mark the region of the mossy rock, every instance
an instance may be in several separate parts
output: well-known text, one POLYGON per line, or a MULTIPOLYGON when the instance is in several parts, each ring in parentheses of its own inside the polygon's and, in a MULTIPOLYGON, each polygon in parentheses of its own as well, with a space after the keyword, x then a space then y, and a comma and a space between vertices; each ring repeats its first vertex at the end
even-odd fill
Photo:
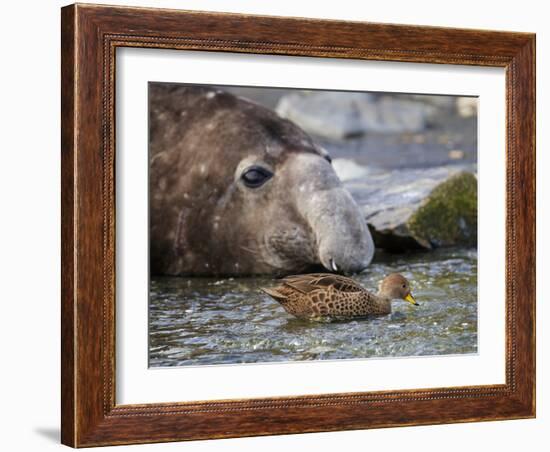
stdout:
POLYGON ((473 246, 477 245, 477 179, 472 173, 462 172, 453 176, 436 187, 430 194, 425 201, 410 218, 407 223, 408 228, 414 237, 421 241, 426 241, 435 247, 456 245, 473 246))
POLYGON ((392 252, 399 252, 417 249, 431 249, 444 246, 477 246, 477 179, 473 172, 475 167, 461 167, 450 165, 437 167, 389 170, 370 170, 351 180, 346 180, 344 184, 362 209, 376 246, 392 252))

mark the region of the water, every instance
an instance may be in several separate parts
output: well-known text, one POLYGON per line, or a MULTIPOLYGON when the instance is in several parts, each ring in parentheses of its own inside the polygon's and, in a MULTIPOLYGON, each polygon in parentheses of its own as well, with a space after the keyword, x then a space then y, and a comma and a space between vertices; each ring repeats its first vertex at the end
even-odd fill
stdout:
POLYGON ((375 261, 363 274, 353 277, 367 288, 374 289, 386 274, 397 271, 404 274, 411 282, 413 294, 421 306, 416 307, 400 301, 392 302, 393 313, 387 316, 327 323, 299 320, 286 313, 278 303, 258 290, 262 286, 270 287, 277 284, 272 278, 152 278, 149 313, 149 364, 153 367, 340 359, 477 353, 477 254, 475 250, 454 249, 404 255, 377 254, 375 261))

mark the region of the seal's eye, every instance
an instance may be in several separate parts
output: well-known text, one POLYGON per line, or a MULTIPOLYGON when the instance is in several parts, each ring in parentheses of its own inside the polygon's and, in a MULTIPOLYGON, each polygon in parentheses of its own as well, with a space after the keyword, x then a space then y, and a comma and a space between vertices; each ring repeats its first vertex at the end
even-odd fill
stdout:
POLYGON ((330 155, 326 155, 325 157, 324 155, 325 160, 327 160, 329 164, 332 164, 332 157, 331 159, 330 155))
POLYGON ((246 186, 252 188, 256 188, 261 186, 274 175, 272 172, 262 167, 258 166, 253 166, 248 168, 242 173, 241 177, 243 181, 246 186))

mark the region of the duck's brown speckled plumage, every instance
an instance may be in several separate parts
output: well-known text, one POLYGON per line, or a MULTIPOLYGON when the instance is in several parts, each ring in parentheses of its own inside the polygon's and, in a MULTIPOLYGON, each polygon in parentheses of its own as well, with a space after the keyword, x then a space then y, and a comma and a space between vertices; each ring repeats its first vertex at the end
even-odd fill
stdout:
POLYGON ((368 291, 351 278, 333 274, 316 273, 310 274, 291 276, 282 279, 279 286, 272 288, 263 288, 262 290, 280 303, 287 312, 299 318, 345 318, 389 314, 391 310, 391 298, 404 298, 411 293, 408 282, 403 276, 396 274, 389 275, 381 284, 381 291, 377 294, 368 291))

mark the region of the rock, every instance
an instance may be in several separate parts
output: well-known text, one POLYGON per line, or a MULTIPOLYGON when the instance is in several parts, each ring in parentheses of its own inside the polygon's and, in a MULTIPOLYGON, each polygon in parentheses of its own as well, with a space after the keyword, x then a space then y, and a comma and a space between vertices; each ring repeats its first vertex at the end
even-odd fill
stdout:
POLYGON ((342 158, 338 158, 332 160, 332 165, 335 171, 342 182, 360 178, 369 174, 369 170, 365 167, 360 165, 353 160, 342 158))
POLYGON ((434 114, 435 107, 429 104, 405 98, 400 98, 393 96, 376 96, 368 93, 336 92, 295 92, 281 98, 276 109, 279 115, 295 122, 307 132, 320 137, 338 140, 359 137, 369 132, 378 133, 391 133, 418 132, 424 130, 430 116, 434 114))
POLYGON ((459 97, 456 101, 456 109, 458 113, 461 117, 467 118, 472 117, 477 115, 478 97, 459 97))
POLYGON ((259 89, 255 87, 227 86, 221 85, 215 87, 224 91, 229 92, 237 96, 242 97, 271 109, 275 109, 280 99, 288 90, 277 88, 267 88, 263 87, 259 89))
POLYGON ((449 246, 458 245, 473 246, 477 244, 477 178, 470 172, 461 172, 451 177, 436 187, 408 220, 408 227, 414 236, 427 241, 433 246, 449 246))
POLYGON ((416 101, 422 102, 427 104, 432 105, 438 108, 438 110, 443 109, 443 110, 452 111, 455 107, 455 96, 447 95, 436 95, 416 94, 406 96, 416 101))
POLYGON ((453 149, 448 152, 448 156, 450 160, 460 160, 464 159, 465 155, 465 152, 462 150, 457 149, 453 149))
POLYGON ((364 127, 361 115, 361 105, 371 103, 371 95, 364 93, 318 92, 295 92, 283 97, 276 108, 278 114, 296 123, 307 132, 326 138, 340 139, 364 134, 364 127))
POLYGON ((377 247, 396 252, 412 249, 429 249, 445 246, 475 246, 477 242, 477 179, 471 167, 445 166, 433 168, 385 171, 381 170, 372 170, 365 176, 343 182, 363 211, 377 247))

